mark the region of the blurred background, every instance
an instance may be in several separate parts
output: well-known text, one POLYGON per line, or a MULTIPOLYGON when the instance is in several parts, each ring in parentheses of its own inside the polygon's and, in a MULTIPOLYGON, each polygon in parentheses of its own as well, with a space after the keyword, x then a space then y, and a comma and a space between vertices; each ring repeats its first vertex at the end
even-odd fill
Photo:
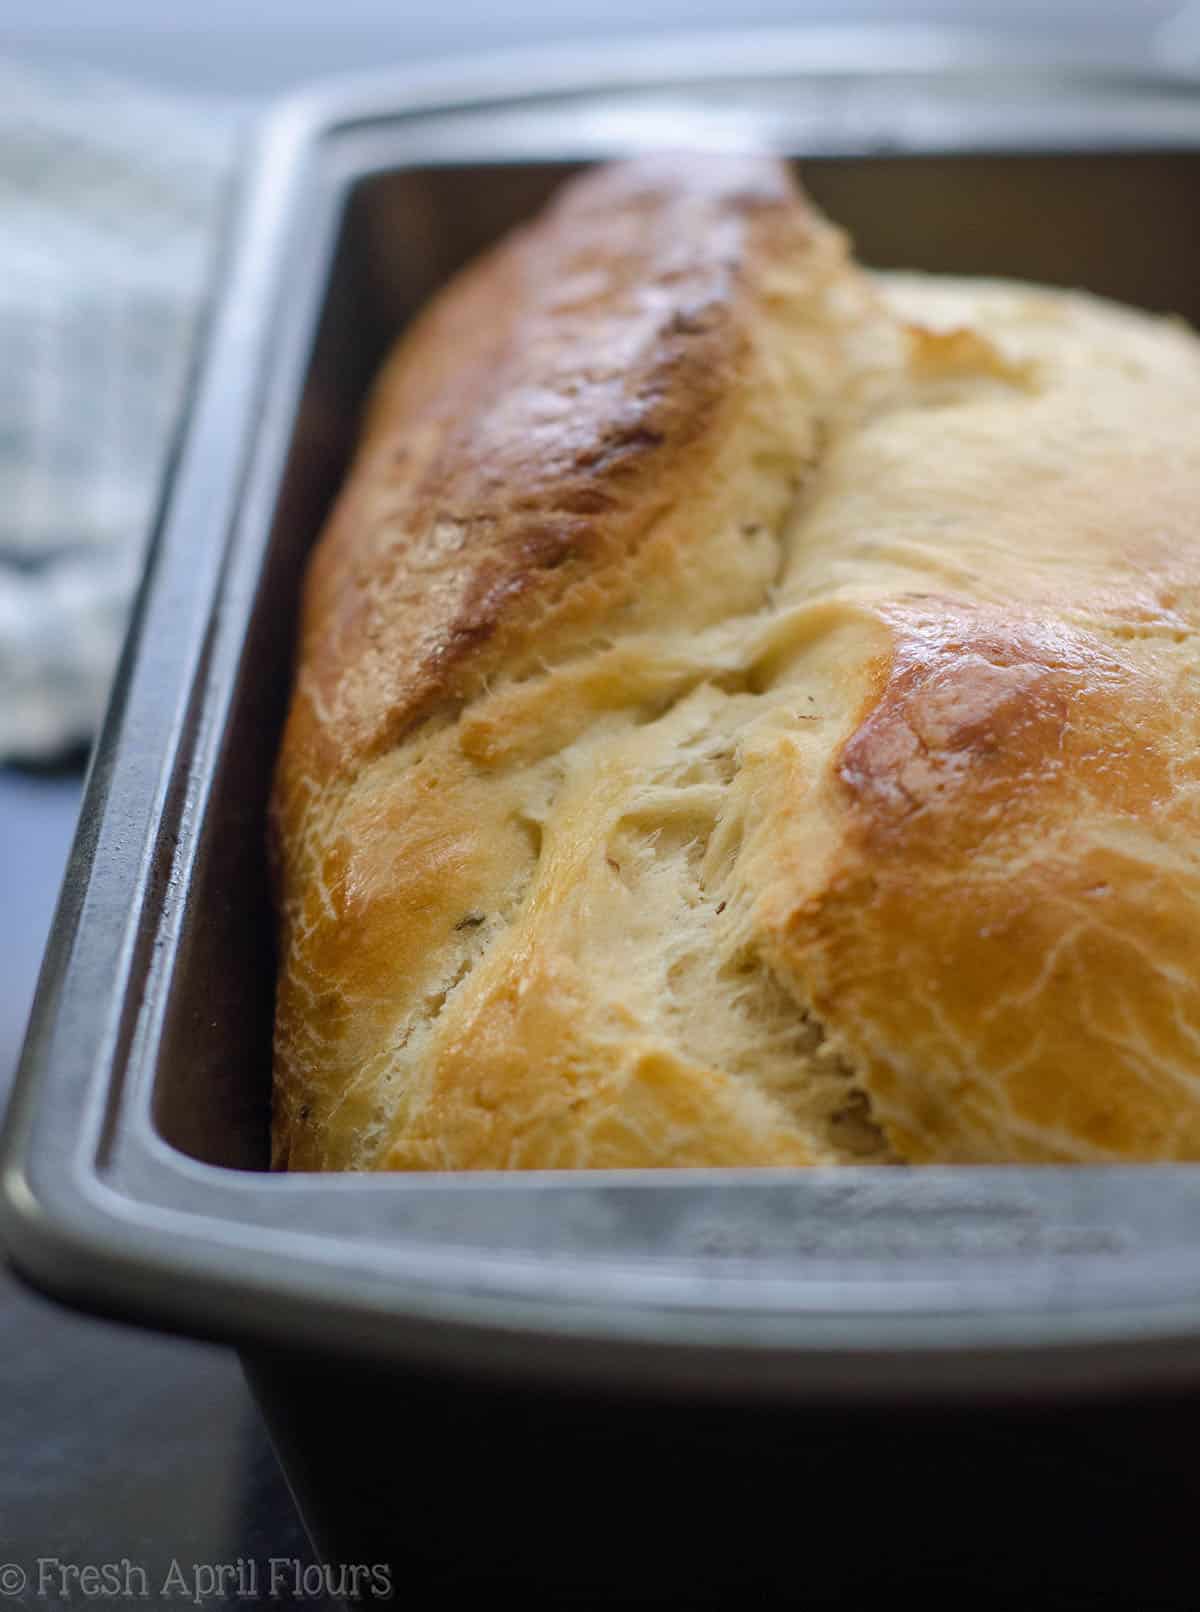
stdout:
MULTIPOLYGON (((257 117, 272 97, 318 76, 540 44, 636 34, 667 59, 677 30, 866 24, 987 27, 1021 37, 1046 58, 1099 57, 1133 68, 1161 65, 1200 72, 1200 0, 932 0, 917 6, 886 0, 491 0, 0 0, 0 1098, 16 1061, 45 935, 78 810, 84 768, 134 590, 206 297, 222 205, 257 117)), ((15 1561, 50 1553, 76 1560, 218 1561, 307 1550, 233 1359, 201 1346, 145 1338, 61 1314, 0 1278, 0 1419, 19 1458, 0 1464, 0 1556, 15 1561)))
POLYGON ((253 97, 275 92, 313 76, 409 60, 555 40, 579 40, 617 34, 660 35, 683 29, 908 21, 986 24, 1052 41, 1055 35, 1088 46, 1107 35, 1117 60, 1151 44, 1155 29, 1189 8, 1171 0, 939 0, 910 4, 900 0, 643 0, 440 0, 437 5, 401 0, 141 0, 6 0, 1 36, 12 50, 46 61, 81 61, 176 89, 253 97))

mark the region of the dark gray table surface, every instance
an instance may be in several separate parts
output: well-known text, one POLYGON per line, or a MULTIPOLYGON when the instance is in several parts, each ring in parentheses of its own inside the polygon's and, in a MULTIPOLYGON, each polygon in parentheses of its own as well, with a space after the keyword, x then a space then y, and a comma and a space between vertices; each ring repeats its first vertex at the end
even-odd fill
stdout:
MULTIPOLYGON (((108 1605, 167 1604, 182 1597, 181 1583, 207 1588, 206 1568, 255 1561, 262 1585, 274 1557, 312 1567, 311 1552, 234 1356, 215 1347, 156 1337, 68 1313, 0 1274, 0 1606, 79 1606, 82 1589, 67 1576, 69 1566, 132 1564, 144 1570, 150 1599, 118 1597, 108 1605), (6 1583, 5 1568, 26 1575, 6 1583)), ((0 769, 0 1089, 6 1087, 17 1053, 79 806, 82 774, 78 768, 43 774, 0 769)), ((247 1604, 230 1575, 226 1593, 206 1594, 200 1604, 212 1608, 247 1604)), ((286 1592, 295 1575, 287 1565, 275 1571, 286 1592)), ((319 1596, 301 1604, 319 1608, 327 1603, 319 1596)))

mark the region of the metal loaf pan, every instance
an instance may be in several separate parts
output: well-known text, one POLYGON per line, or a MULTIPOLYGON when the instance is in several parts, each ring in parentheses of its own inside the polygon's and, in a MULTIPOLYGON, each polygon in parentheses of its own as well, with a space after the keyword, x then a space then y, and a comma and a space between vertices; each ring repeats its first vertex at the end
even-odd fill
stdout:
POLYGON ((806 184, 872 263, 1025 277, 1087 288, 1200 320, 1200 93, 1185 80, 1090 67, 1033 67, 1015 49, 971 35, 833 32, 549 57, 350 83, 288 104, 269 126, 245 190, 144 586, 91 777, 4 1141, 3 1201, 11 1256, 32 1282, 83 1307, 237 1344, 320 1546, 343 1561, 405 1560, 410 1586, 507 1578, 556 1593, 606 1586, 609 1603, 787 1581, 798 1507, 827 1544, 804 1581, 835 1596, 886 1586, 897 1557, 946 1572, 987 1548, 986 1495, 1023 1506, 1030 1540, 1051 1525, 1096 1595, 1123 1582, 1104 1508, 1117 1509, 1144 1588, 1171 1557, 1162 1529, 1191 1524, 1178 1429, 1200 1403, 1200 1170, 1183 1167, 354 1178, 265 1174, 274 957, 263 839, 264 803, 287 690, 301 566, 345 466, 365 385, 396 330, 448 273, 544 200, 576 165, 654 145, 723 148, 764 144, 800 158, 806 184), (516 1450, 534 1451, 533 1476, 514 1482, 516 1450))

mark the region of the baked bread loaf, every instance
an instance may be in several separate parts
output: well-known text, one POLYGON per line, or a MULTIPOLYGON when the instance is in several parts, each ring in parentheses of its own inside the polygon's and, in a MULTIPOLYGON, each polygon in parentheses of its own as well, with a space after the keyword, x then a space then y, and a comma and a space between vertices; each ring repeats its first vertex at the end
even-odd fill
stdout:
POLYGON ((275 1164, 295 1169, 474 1169, 1200 1159, 1200 342, 1181 325, 1087 297, 1023 285, 867 274, 773 160, 644 159, 591 171, 450 285, 396 347, 374 391, 357 457, 307 576, 295 692, 278 766, 272 821, 282 909, 273 1127, 275 1164))

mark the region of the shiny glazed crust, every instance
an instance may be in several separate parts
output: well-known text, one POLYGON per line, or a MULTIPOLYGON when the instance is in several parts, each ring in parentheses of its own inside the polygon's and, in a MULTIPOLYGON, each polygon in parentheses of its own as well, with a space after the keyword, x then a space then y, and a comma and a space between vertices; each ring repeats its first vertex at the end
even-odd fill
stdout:
POLYGON ((869 276, 769 159, 647 158, 590 172, 447 288, 399 344, 377 384, 358 454, 307 577, 295 694, 279 761, 271 825, 282 900, 273 1133, 276 1165, 296 1169, 453 1169, 1200 1158, 1200 746, 1197 742, 1200 345, 1183 327, 1076 295, 1017 285, 869 276))

